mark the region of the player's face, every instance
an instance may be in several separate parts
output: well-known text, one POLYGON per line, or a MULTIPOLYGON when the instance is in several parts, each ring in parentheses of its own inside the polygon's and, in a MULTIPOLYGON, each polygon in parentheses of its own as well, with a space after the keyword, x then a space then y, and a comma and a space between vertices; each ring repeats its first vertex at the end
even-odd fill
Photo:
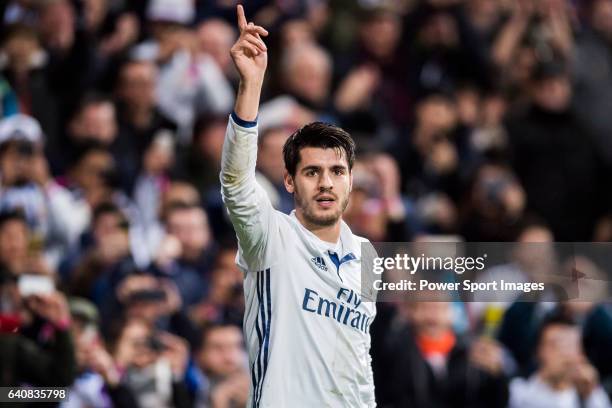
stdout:
POLYGON ((285 185, 288 191, 293 193, 297 211, 307 223, 317 226, 331 226, 339 220, 347 205, 352 185, 352 175, 349 170, 348 162, 344 151, 330 148, 326 149, 310 147, 300 150, 300 160, 297 166, 295 176, 285 174, 285 185))

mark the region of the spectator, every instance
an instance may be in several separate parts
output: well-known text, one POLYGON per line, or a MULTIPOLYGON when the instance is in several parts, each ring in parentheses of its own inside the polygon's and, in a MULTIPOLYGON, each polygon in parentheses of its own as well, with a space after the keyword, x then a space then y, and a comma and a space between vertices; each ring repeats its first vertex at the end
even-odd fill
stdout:
POLYGON ((453 7, 436 6, 425 2, 420 5, 409 17, 406 26, 412 28, 404 32, 405 38, 404 43, 408 48, 408 60, 412 62, 409 74, 409 86, 417 96, 436 90, 451 90, 462 82, 473 82, 486 85, 488 81, 486 55, 483 49, 483 44, 478 41, 478 37, 468 23, 461 10, 453 7))
POLYGON ((59 405, 63 408, 80 407, 85 405, 95 407, 124 407, 135 406, 136 402, 132 392, 119 382, 120 375, 110 355, 104 347, 98 329, 99 317, 96 307, 85 299, 74 298, 69 301, 73 324, 72 329, 72 335, 75 341, 75 349, 78 371, 78 375, 68 394, 68 398, 59 405))
POLYGON ((0 208, 7 210, 22 208, 29 226, 40 241, 45 252, 45 257, 50 266, 56 267, 63 252, 75 242, 81 227, 79 220, 71 218, 70 214, 76 204, 72 201, 68 192, 51 179, 46 158, 43 152, 43 134, 37 120, 25 115, 15 115, 0 121, 0 170, 2 177, 0 184, 0 208))
POLYGON ((575 104, 578 115, 596 138, 597 146, 604 155, 608 166, 612 161, 612 150, 609 136, 612 130, 612 120, 605 109, 606 103, 612 95, 612 81, 607 73, 612 71, 610 44, 612 44, 612 2, 607 0, 584 1, 585 27, 578 39, 574 60, 575 104))
POLYGON ((157 106, 157 97, 155 87, 158 81, 159 75, 157 67, 150 61, 128 61, 120 68, 119 77, 115 92, 118 100, 119 132, 115 149, 117 156, 121 158, 123 162, 130 163, 129 173, 134 181, 142 169, 144 154, 156 138, 166 134, 172 141, 176 140, 175 133, 177 129, 177 125, 161 113, 157 106))
POLYGON ((78 107, 78 103, 87 90, 92 87, 96 79, 96 48, 91 46, 90 39, 84 32, 77 22, 77 16, 74 4, 68 0, 52 0, 45 2, 38 2, 39 8, 39 15, 37 23, 37 29, 42 43, 49 56, 49 82, 52 87, 54 95, 59 99, 59 117, 62 122, 78 107))
POLYGON ((513 157, 513 166, 527 194, 527 208, 545 220, 550 226, 556 239, 562 241, 591 239, 596 220, 602 215, 602 206, 606 201, 601 187, 602 179, 608 175, 590 134, 577 119, 570 107, 572 92, 570 79, 562 64, 544 64, 539 67, 533 79, 532 95, 532 105, 526 113, 508 121, 508 128, 513 157))
POLYGON ((401 185, 399 169, 396 163, 391 156, 384 154, 374 154, 361 161, 357 161, 353 170, 353 189, 350 203, 344 215, 344 219, 352 226, 352 230, 359 234, 367 237, 373 241, 383 241, 396 242, 407 241, 409 237, 408 212, 401 193, 401 185))
POLYGON ((198 39, 200 52, 210 55, 224 74, 224 76, 234 84, 237 78, 231 60, 229 52, 231 47, 235 41, 237 35, 233 27, 222 19, 216 18, 211 18, 201 22, 197 30, 198 39))
POLYGON ((0 312, 1 329, 0 336, 0 349, 4 355, 0 363, 1 383, 7 386, 21 386, 27 384, 43 387, 65 387, 71 384, 75 376, 76 366, 73 344, 70 332, 70 316, 66 298, 59 292, 44 294, 32 295, 22 300, 12 276, 3 270, 0 279, 0 292, 3 300, 0 312), (43 319, 46 325, 46 344, 38 343, 18 332, 24 314, 33 314, 34 318, 43 319))
POLYGON ((24 216, 20 211, 13 211, 9 212, 4 212, 0 213, 0 261, 1 269, 15 277, 27 271, 29 265, 28 248, 31 237, 31 234, 24 216))
POLYGON ((451 307, 448 302, 427 301, 401 305, 398 321, 391 323, 391 332, 387 337, 384 350, 384 355, 380 356, 376 385, 377 399, 381 407, 411 406, 426 407, 506 407, 508 397, 507 382, 503 369, 502 348, 492 339, 481 338, 469 343, 455 334, 452 329, 451 307))
POLYGON ((74 163, 80 151, 84 146, 89 146, 94 142, 109 149, 116 141, 118 131, 115 106, 109 98, 98 94, 88 94, 80 102, 79 107, 70 120, 66 129, 67 133, 67 141, 69 148, 55 159, 55 167, 61 171, 65 171, 64 165, 74 163))
POLYGON ((206 327, 203 332, 199 349, 196 356, 197 370, 200 382, 196 402, 196 407, 237 407, 242 406, 247 403, 249 378, 247 368, 247 360, 241 331, 239 327, 227 324, 213 324, 206 327))
POLYGON ((515 378, 510 385, 510 407, 579 407, 583 406, 589 408, 602 407, 610 407, 610 402, 607 396, 599 384, 597 372, 584 355, 580 342, 580 331, 571 320, 559 318, 550 318, 541 325, 537 348, 539 369, 528 379, 515 378))
POLYGON ((398 145, 394 152, 398 161, 401 165, 401 171, 403 183, 402 191, 408 192, 415 198, 423 197, 428 193, 435 191, 444 193, 454 200, 458 200, 464 181, 465 176, 462 172, 468 172, 474 159, 474 155, 465 136, 458 128, 458 117, 457 106, 451 96, 445 93, 435 92, 425 97, 417 104, 415 123, 411 133, 409 144, 398 140, 398 145))
MULTIPOLYGON (((338 88, 334 96, 334 104, 343 126, 357 134, 364 133, 375 134, 380 138, 386 137, 384 132, 392 128, 397 132, 397 128, 407 125, 410 119, 406 113, 411 107, 406 85, 407 62, 405 53, 401 49, 402 20, 396 9, 389 7, 380 7, 376 8, 363 8, 358 29, 358 40, 350 53, 336 58, 334 75, 338 84, 338 88)), ((387 140, 388 144, 394 140, 387 140)))
POLYGON ((476 171, 475 180, 469 194, 468 202, 464 212, 464 226, 462 234, 468 241, 480 242, 499 241, 511 241, 515 236, 519 221, 523 218, 526 202, 525 192, 510 168, 492 164, 484 164, 476 171))
POLYGON ((219 181, 218 174, 220 170, 222 149, 228 118, 226 115, 215 115, 206 114, 198 116, 194 127, 192 144, 188 147, 181 148, 180 155, 181 160, 177 160, 177 165, 176 174, 197 188, 202 197, 209 198, 213 202, 217 197, 220 205, 219 181))
POLYGON ((214 266, 210 274, 210 288, 206 297, 199 303, 193 306, 189 311, 191 319, 198 327, 203 327, 210 323, 231 323, 240 326, 242 323, 242 311, 244 308, 244 304, 242 282, 242 273, 235 263, 234 259, 237 249, 235 245, 229 245, 219 250, 214 266))
POLYGON ((93 300, 98 307, 106 307, 101 311, 103 320, 111 317, 106 315, 110 303, 113 299, 108 296, 109 292, 113 293, 115 288, 121 280, 135 269, 134 262, 130 252, 129 239, 129 223, 122 212, 116 205, 109 203, 103 203, 94 209, 92 219, 92 244, 85 248, 74 270, 68 278, 68 284, 73 294, 93 300))
POLYGON ((260 178, 260 183, 268 188, 267 192, 276 208, 285 213, 290 213, 293 208, 293 196, 286 191, 284 183, 285 166, 283 160, 283 147, 285 142, 295 129, 282 127, 280 128, 270 128, 262 131, 259 141, 258 148, 258 156, 257 167, 260 178))
MULTIPOLYGON (((469 305, 470 316, 476 330, 490 336, 497 337, 512 354, 517 361, 520 369, 524 370, 531 360, 532 338, 526 332, 530 333, 534 323, 528 319, 546 313, 551 307, 550 302, 521 302, 521 298, 517 293, 497 291, 480 294, 474 294, 473 301, 469 305), (535 309, 534 316, 525 310, 535 309), (517 336, 518 329, 526 334, 517 336), (507 314, 508 309, 514 309, 507 314), (522 311, 516 313, 517 308, 522 311), (512 317, 519 317, 515 321, 512 317)), ((498 282, 502 279, 508 282, 522 283, 547 281, 559 269, 559 264, 553 243, 554 239, 550 230, 547 226, 536 220, 532 220, 521 226, 512 249, 509 254, 510 258, 508 263, 498 265, 485 269, 477 278, 477 282, 498 282)), ((554 299, 554 294, 548 290, 539 298, 550 300, 554 299)))
MULTIPOLYGON (((311 111, 321 120, 330 120, 331 107, 330 94, 330 87, 332 71, 332 61, 330 55, 322 48, 313 44, 302 44, 297 48, 287 50, 281 62, 281 75, 284 91, 298 102, 304 108, 311 111)), ((298 126, 303 126, 301 122, 298 126)))
POLYGON ((167 235, 162 242, 152 269, 155 275, 171 279, 176 285, 185 305, 190 306, 196 303, 204 296, 208 289, 208 279, 211 262, 215 250, 208 222, 207 214, 201 207, 179 203, 173 205, 164 212, 164 219, 167 235))
POLYGON ((2 53, 4 57, 4 63, 0 71, 14 91, 17 98, 19 112, 32 116, 38 120, 49 140, 53 142, 52 146, 56 143, 59 130, 59 120, 57 108, 57 99, 52 91, 50 81, 48 77, 48 56, 42 46, 34 29, 27 26, 17 24, 9 28, 2 42, 2 53))
POLYGON ((157 85, 161 110, 179 125, 179 141, 189 144, 196 115, 204 112, 221 113, 229 113, 233 102, 231 87, 212 57, 194 50, 194 35, 187 27, 193 20, 195 11, 194 6, 190 1, 175 2, 164 0, 153 0, 148 5, 147 16, 152 25, 154 41, 140 45, 134 52, 135 56, 152 58, 160 64, 160 75, 157 85))
POLYGON ((152 327, 140 320, 132 319, 119 326, 111 344, 111 349, 114 360, 119 369, 125 372, 124 377, 120 380, 130 391, 134 396, 137 402, 137 406, 146 407, 156 404, 170 405, 180 408, 191 406, 191 400, 183 379, 187 364, 189 350, 187 344, 179 338, 168 333, 154 331, 152 327))

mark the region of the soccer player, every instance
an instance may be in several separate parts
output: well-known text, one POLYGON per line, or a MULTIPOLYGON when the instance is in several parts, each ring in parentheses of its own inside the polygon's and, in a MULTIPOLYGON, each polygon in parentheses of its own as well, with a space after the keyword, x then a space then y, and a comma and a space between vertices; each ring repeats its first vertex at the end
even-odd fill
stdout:
POLYGON ((244 272, 245 311, 244 326, 249 356, 251 384, 249 407, 375 407, 373 378, 371 368, 369 327, 376 314, 375 303, 366 301, 361 295, 361 243, 368 241, 354 235, 341 218, 347 205, 351 188, 355 145, 349 134, 337 127, 321 123, 309 123, 290 136, 283 149, 286 172, 284 179, 286 189, 293 194, 296 208, 289 216, 276 211, 255 177, 258 105, 267 62, 267 49, 262 39, 268 31, 247 21, 242 6, 238 6, 239 38, 230 51, 240 76, 240 83, 234 110, 230 117, 223 149, 221 179, 223 199, 239 241, 237 263, 244 272))

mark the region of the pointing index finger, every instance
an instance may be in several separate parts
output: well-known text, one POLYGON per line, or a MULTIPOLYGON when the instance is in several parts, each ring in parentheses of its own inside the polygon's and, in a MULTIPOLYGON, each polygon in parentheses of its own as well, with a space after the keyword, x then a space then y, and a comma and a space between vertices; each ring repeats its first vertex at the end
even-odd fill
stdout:
POLYGON ((243 6, 239 4, 237 7, 238 26, 239 26, 240 31, 243 31, 247 26, 247 22, 243 6))

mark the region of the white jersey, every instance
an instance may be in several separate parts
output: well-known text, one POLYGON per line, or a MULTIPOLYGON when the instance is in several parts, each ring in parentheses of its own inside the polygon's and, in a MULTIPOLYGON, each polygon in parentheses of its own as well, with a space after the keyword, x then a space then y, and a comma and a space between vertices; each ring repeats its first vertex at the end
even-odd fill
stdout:
POLYGON ((257 127, 255 122, 244 122, 233 116, 229 120, 223 151, 221 178, 223 198, 240 243, 236 261, 244 273, 245 308, 244 327, 250 363, 251 388, 248 407, 375 407, 374 388, 371 366, 369 328, 376 314, 375 303, 361 299, 361 243, 368 241, 352 234, 348 226, 342 221, 339 244, 335 245, 322 241, 302 225, 293 213, 289 216, 274 209, 264 191, 254 178, 257 147, 257 127))

